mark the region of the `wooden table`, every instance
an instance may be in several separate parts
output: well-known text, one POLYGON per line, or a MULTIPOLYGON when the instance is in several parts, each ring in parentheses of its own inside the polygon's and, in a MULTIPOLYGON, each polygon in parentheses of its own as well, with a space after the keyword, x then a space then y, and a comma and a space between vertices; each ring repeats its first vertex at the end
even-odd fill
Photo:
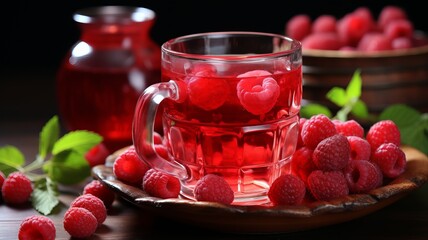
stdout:
MULTIPOLYGON (((268 240, 279 239, 361 239, 389 239, 405 239, 424 240, 428 239, 428 185, 426 184, 397 202, 381 210, 361 218, 344 223, 312 230, 300 232, 276 234, 234 234, 222 232, 220 228, 218 231, 194 227, 194 226, 164 218, 138 208, 122 199, 117 199, 112 207, 104 224, 98 228, 96 232, 90 239, 207 239, 264 239, 268 240)), ((0 146, 11 145, 18 147, 25 155, 27 159, 33 159, 38 150, 38 134, 44 121, 12 123, 12 122, 0 121, 0 146)), ((0 240, 16 239, 21 221, 26 217, 38 213, 29 206, 18 208, 12 208, 0 201, 0 240)), ((62 220, 69 203, 81 192, 83 186, 75 186, 64 190, 60 197, 63 206, 60 212, 48 216, 55 222, 57 239, 70 239, 70 235, 63 228, 62 220)))

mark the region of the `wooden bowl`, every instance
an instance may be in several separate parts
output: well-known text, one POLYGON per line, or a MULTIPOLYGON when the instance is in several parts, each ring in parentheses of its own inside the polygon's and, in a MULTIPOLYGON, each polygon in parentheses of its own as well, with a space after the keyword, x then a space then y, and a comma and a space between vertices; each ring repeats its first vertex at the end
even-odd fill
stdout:
POLYGON ((423 112, 428 111, 428 45, 425 37, 419 37, 418 46, 407 50, 399 50, 370 53, 343 51, 311 50, 303 50, 303 98, 311 102, 320 103, 327 106, 333 110, 337 110, 336 106, 326 98, 326 93, 333 87, 341 87, 345 88, 350 81, 354 73, 357 69, 361 69, 362 85, 362 94, 361 99, 365 102, 368 107, 369 112, 375 114, 379 113, 389 105, 401 103, 406 104, 423 112))

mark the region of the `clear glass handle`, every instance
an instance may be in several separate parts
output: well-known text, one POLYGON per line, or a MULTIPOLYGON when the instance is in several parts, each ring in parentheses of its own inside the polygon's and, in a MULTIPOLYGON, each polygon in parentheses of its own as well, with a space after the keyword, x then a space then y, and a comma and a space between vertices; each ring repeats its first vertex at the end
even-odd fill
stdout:
POLYGON ((180 99, 179 89, 177 83, 172 80, 171 81, 154 84, 148 87, 139 98, 135 110, 132 129, 133 141, 136 151, 140 158, 152 167, 156 169, 173 175, 181 179, 186 179, 188 175, 185 167, 174 161, 169 161, 159 156, 156 152, 153 139, 154 127, 156 113, 159 105, 165 98, 168 98, 176 101, 180 99))

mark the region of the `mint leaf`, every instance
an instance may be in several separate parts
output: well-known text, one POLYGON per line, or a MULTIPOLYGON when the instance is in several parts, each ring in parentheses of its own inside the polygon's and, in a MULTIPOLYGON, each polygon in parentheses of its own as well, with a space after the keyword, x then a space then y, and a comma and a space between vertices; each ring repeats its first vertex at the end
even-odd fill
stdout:
POLYGON ((0 150, 0 171, 2 171, 6 176, 10 174, 10 173, 21 169, 25 162, 25 158, 21 151, 17 148, 13 146, 7 145, 8 146, 1 147, 0 150))
POLYGON ((359 68, 354 73, 352 78, 347 87, 346 90, 347 101, 354 98, 360 98, 361 94, 362 85, 362 81, 359 68))
POLYGON ((56 183, 52 181, 48 178, 43 178, 36 181, 35 183, 33 192, 31 196, 31 201, 33 206, 36 210, 44 215, 49 215, 53 210, 59 203, 57 196, 59 195, 58 187, 56 183))
POLYGON ((379 117, 380 120, 384 120, 388 119, 394 121, 400 129, 401 128, 413 125, 420 121, 421 117, 422 116, 420 112, 415 109, 404 104, 396 104, 390 106, 383 110, 379 117))
POLYGON ((359 118, 364 119, 369 117, 369 114, 368 109, 366 105, 362 100, 358 100, 353 106, 351 112, 354 116, 359 118))
POLYGON ((100 143, 104 139, 99 135, 90 131, 82 130, 78 130, 76 131, 70 132, 66 134, 62 137, 55 143, 53 147, 52 154, 56 155, 64 151, 73 150, 81 154, 84 154, 96 145, 100 143))
POLYGON ((83 154, 77 151, 71 149, 62 151, 58 154, 53 156, 53 158, 44 164, 43 169, 53 181, 67 185, 75 184, 82 181, 90 175, 90 167, 88 163, 83 154))
POLYGON ((58 118, 57 116, 54 116, 45 124, 40 133, 39 140, 39 154, 42 158, 46 158, 47 154, 51 152, 54 144, 58 139, 59 137, 60 130, 58 118))
POLYGON ((323 114, 330 118, 332 117, 332 113, 331 112, 328 108, 324 106, 319 104, 312 103, 304 106, 303 105, 300 111, 300 116, 304 118, 309 118, 314 115, 321 114, 323 114))
POLYGON ((428 118, 424 117, 425 118, 421 118, 414 124, 402 127, 399 127, 401 135, 401 139, 402 143, 414 147, 422 152, 427 155, 428 155, 428 118))
POLYGON ((333 87, 332 89, 327 92, 326 96, 329 100, 337 105, 337 106, 342 107, 347 103, 348 99, 346 93, 344 89, 339 87, 333 87))

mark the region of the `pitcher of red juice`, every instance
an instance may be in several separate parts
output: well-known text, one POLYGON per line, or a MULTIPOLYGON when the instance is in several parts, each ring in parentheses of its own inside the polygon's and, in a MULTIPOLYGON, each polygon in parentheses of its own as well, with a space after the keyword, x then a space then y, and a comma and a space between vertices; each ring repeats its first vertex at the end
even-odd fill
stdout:
POLYGON ((118 149, 132 144, 132 122, 135 106, 138 98, 145 88, 160 81, 160 59, 161 55, 160 48, 150 37, 149 32, 155 20, 155 12, 149 9, 138 7, 116 6, 103 6, 79 10, 73 16, 81 31, 80 39, 69 51, 59 69, 57 76, 57 93, 60 115, 63 122, 68 130, 90 130, 103 136, 104 142, 110 151, 114 151, 118 149))
POLYGON ((193 190, 197 181, 207 174, 216 174, 222 176, 234 191, 234 204, 243 205, 267 202, 268 188, 277 177, 290 171, 289 165, 290 159, 296 148, 298 133, 298 118, 302 97, 302 66, 301 43, 281 35, 256 32, 209 32, 179 37, 166 42, 161 47, 162 53, 161 82, 148 87, 140 97, 135 110, 133 130, 133 139, 136 150, 140 157, 152 167, 178 177, 181 181, 181 196, 194 200, 193 190), (163 129, 165 142, 168 150, 168 159, 164 159, 156 153, 153 142, 154 126, 154 114, 162 102, 163 129))

